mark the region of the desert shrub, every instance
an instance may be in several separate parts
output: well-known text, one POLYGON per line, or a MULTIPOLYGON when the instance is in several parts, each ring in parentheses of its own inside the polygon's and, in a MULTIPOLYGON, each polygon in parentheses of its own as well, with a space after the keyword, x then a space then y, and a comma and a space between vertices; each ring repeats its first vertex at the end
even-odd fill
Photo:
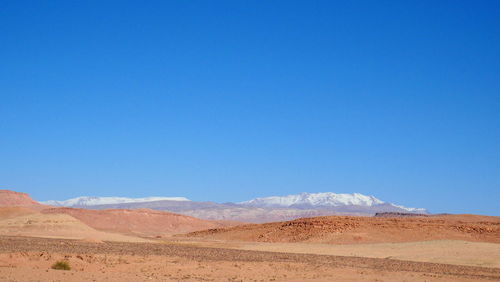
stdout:
POLYGON ((68 262, 64 261, 57 261, 57 262, 53 264, 51 268, 57 270, 71 270, 71 268, 68 262))

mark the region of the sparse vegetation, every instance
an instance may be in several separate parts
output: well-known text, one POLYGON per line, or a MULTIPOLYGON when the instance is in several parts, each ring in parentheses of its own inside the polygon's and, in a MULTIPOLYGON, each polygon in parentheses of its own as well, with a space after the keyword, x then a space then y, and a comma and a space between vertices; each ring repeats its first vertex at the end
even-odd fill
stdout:
POLYGON ((71 270, 71 268, 68 262, 66 261, 57 261, 57 262, 53 264, 51 268, 57 270, 71 270))

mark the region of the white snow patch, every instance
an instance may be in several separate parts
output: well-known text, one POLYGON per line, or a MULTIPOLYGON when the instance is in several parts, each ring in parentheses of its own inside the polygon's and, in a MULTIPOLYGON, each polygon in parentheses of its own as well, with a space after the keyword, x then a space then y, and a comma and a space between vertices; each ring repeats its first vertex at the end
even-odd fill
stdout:
POLYGON ((427 210, 423 208, 416 208, 406 207, 401 205, 391 204, 391 205, 396 207, 399 208, 403 209, 409 212, 416 213, 423 213, 423 214, 427 213, 427 210))
POLYGON ((137 198, 115 197, 92 197, 84 196, 61 201, 52 200, 41 202, 43 204, 57 206, 71 207, 76 206, 90 206, 110 204, 133 203, 138 203, 158 201, 166 200, 173 201, 191 201, 184 197, 155 197, 137 198))
POLYGON ((373 196, 367 196, 359 193, 347 194, 338 194, 330 192, 325 192, 323 193, 303 193, 294 195, 266 197, 262 198, 257 198, 249 201, 241 202, 238 204, 248 205, 271 206, 275 206, 288 207, 294 205, 330 206, 343 206, 347 205, 370 206, 385 203, 373 196))
POLYGON ((358 193, 347 194, 327 192, 321 193, 305 193, 283 196, 275 196, 258 198, 248 201, 237 203, 243 205, 257 207, 281 207, 300 206, 300 205, 316 207, 331 207, 354 206, 359 206, 370 207, 378 205, 385 204, 413 213, 427 213, 427 210, 422 208, 412 208, 385 202, 373 196, 369 196, 358 193))

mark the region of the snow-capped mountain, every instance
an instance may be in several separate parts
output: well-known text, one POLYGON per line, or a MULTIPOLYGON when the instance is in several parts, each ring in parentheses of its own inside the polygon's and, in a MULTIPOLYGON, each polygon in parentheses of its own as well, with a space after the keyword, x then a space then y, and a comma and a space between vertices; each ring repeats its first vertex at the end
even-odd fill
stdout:
POLYGON ((385 202, 378 199, 373 196, 367 196, 359 193, 347 194, 338 194, 330 192, 323 193, 304 193, 293 195, 258 198, 248 201, 237 203, 246 206, 268 208, 277 207, 300 208, 323 207, 342 207, 347 206, 370 207, 385 205, 383 206, 390 206, 414 213, 417 212, 426 213, 426 209, 414 208, 408 208, 403 206, 385 202))
POLYGON ((414 213, 427 213, 427 210, 422 208, 415 208, 407 207, 399 205, 393 204, 391 203, 390 205, 397 208, 400 208, 409 212, 414 213))
POLYGON ((293 195, 258 198, 240 203, 233 203, 195 202, 183 197, 158 197, 136 198, 112 197, 80 197, 62 201, 47 201, 42 203, 47 205, 79 208, 100 209, 131 209, 146 208, 174 212, 209 219, 226 219, 259 222, 269 220, 268 215, 273 212, 278 213, 287 213, 291 216, 283 216, 282 220, 307 216, 314 216, 340 214, 347 215, 372 215, 382 212, 427 213, 426 209, 416 208, 410 208, 386 202, 374 197, 357 193, 349 194, 340 194, 329 192, 323 193, 304 193, 293 195), (260 216, 251 217, 257 212, 260 216))
POLYGON ((370 206, 384 203, 384 202, 372 196, 366 196, 358 193, 348 194, 339 194, 328 192, 323 193, 304 193, 293 195, 258 198, 252 200, 239 203, 239 204, 251 206, 271 207, 275 206, 288 207, 295 205, 327 206, 357 205, 362 206, 370 206))
POLYGON ((115 197, 92 197, 84 196, 61 201, 51 200, 40 203, 53 206, 76 207, 83 207, 101 205, 115 204, 132 203, 142 203, 160 201, 191 201, 184 197, 155 197, 137 198, 115 197))

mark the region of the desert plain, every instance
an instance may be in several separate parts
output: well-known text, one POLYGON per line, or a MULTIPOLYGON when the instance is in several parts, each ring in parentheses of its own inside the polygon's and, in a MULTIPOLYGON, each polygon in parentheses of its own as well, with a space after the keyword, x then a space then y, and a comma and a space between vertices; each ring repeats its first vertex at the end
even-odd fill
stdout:
POLYGON ((383 217, 335 216, 304 218, 288 221, 259 224, 249 224, 245 222, 205 220, 178 214, 144 209, 136 210, 117 209, 101 211, 44 206, 32 200, 25 194, 4 190, 0 194, 0 281, 261 281, 500 281, 500 217, 473 215, 441 215, 419 216, 388 215, 383 217), (58 261, 68 262, 72 270, 56 270, 51 267, 58 261))

